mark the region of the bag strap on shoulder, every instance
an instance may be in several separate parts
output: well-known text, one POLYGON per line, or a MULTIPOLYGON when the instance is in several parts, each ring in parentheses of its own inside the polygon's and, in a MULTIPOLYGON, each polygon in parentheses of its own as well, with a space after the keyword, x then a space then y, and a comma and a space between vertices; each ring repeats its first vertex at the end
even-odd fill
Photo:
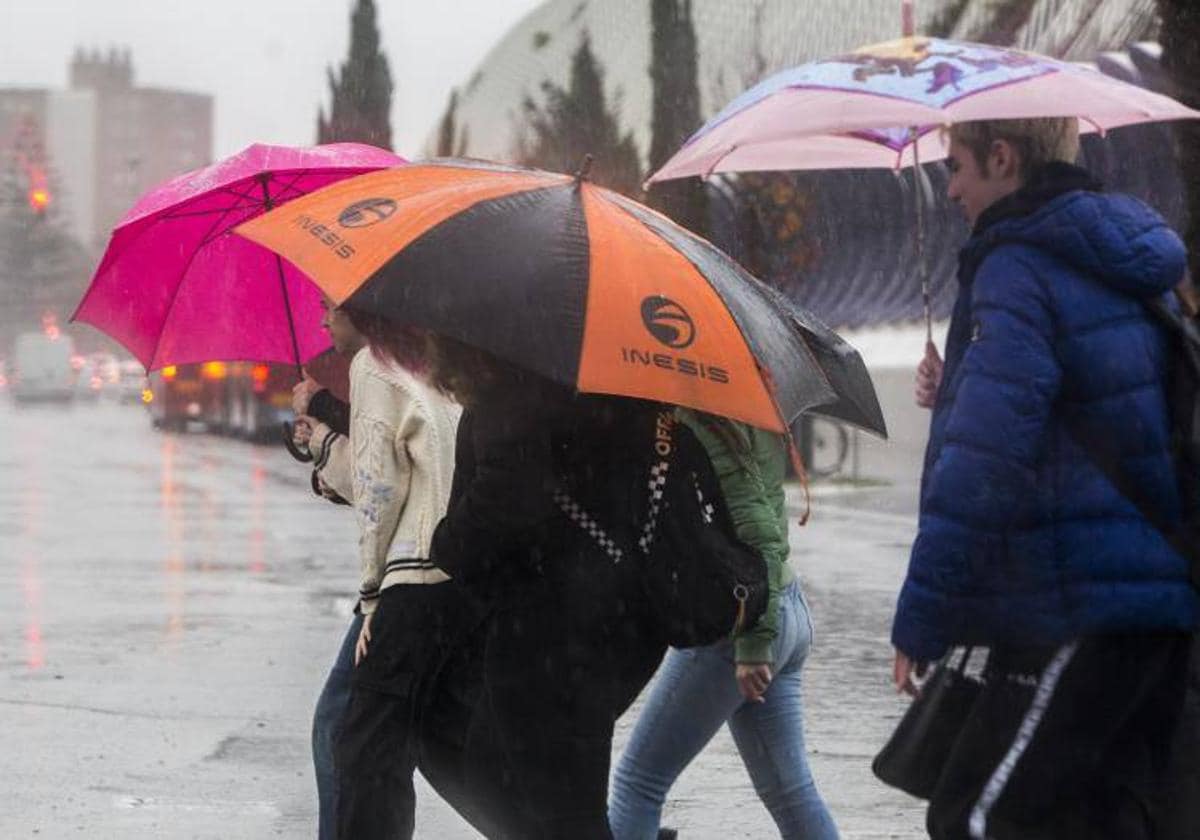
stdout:
MULTIPOLYGON (((665 410, 657 415, 653 445, 655 457, 651 463, 648 481, 648 509, 646 518, 637 541, 637 549, 644 555, 649 555, 657 530, 667 481, 675 449, 673 432, 676 421, 671 411, 665 410)), ((570 520, 591 537, 602 550, 617 564, 625 559, 626 553, 621 546, 607 531, 560 483, 552 496, 560 509, 570 520)), ((703 497, 697 486, 697 491, 704 510, 703 497)))
MULTIPOLYGON (((1078 424, 1068 417, 1064 417, 1068 431, 1084 452, 1110 481, 1117 491, 1135 506, 1139 512, 1155 529, 1159 531, 1177 553, 1190 561, 1194 583, 1200 575, 1200 547, 1188 539, 1183 527, 1171 527, 1159 510, 1150 504, 1120 469, 1117 457, 1091 436, 1087 435, 1078 424)), ((1200 383, 1200 333, 1194 323, 1174 311, 1160 297, 1142 301, 1151 315, 1182 342, 1186 361, 1200 383)), ((1176 470, 1182 466, 1176 463, 1176 470)))

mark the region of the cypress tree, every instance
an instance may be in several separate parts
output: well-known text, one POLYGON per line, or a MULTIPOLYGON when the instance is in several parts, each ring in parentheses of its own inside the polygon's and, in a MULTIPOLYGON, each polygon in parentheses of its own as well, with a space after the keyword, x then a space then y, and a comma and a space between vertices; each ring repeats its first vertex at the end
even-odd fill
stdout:
MULTIPOLYGON (((648 166, 652 172, 660 168, 701 124, 698 77, 697 41, 693 22, 691 0, 651 0, 651 62, 649 70, 652 83, 651 139, 648 166)), ((649 204, 699 235, 707 235, 707 194, 703 182, 695 177, 653 184, 646 197, 649 204)))
POLYGON ((440 157, 460 157, 465 156, 468 142, 468 132, 466 126, 459 128, 457 121, 457 110, 459 98, 458 89, 456 88, 451 91, 446 110, 439 125, 437 144, 435 154, 440 157))
POLYGON ((390 116, 393 87, 387 60, 380 47, 380 37, 376 21, 376 10, 373 0, 357 0, 351 16, 351 36, 348 56, 336 73, 332 67, 327 71, 331 100, 327 118, 323 108, 318 111, 317 143, 344 142, 362 142, 388 149, 392 147, 390 116))
POLYGON ((590 180, 628 195, 640 193, 641 171, 639 154, 631 132, 621 133, 617 108, 610 109, 603 87, 603 71, 592 50, 589 35, 585 32, 573 57, 568 87, 564 88, 547 81, 542 84, 544 100, 540 106, 528 97, 522 107, 528 133, 518 141, 517 156, 523 163, 556 171, 574 172, 587 154, 593 155, 590 180))

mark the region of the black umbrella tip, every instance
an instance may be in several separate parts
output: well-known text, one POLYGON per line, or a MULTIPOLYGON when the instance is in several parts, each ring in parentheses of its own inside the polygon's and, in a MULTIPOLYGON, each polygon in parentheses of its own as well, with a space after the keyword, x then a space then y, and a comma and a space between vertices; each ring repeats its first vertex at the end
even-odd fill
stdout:
POLYGON ((574 173, 574 177, 577 182, 581 182, 589 178, 591 168, 595 157, 589 153, 584 155, 578 170, 574 173))

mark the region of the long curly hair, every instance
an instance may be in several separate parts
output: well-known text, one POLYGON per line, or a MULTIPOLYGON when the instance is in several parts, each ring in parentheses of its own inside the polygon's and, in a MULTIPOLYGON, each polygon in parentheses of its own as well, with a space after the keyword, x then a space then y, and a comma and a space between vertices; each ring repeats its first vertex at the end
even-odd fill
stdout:
POLYGON ((355 330, 364 336, 373 354, 382 361, 391 363, 417 374, 426 375, 429 368, 428 334, 425 330, 400 323, 381 315, 343 307, 342 311, 346 314, 355 330))
POLYGON ((489 353, 458 340, 434 333, 427 333, 426 340, 428 366, 425 372, 426 379, 436 388, 464 406, 470 405, 480 394, 499 387, 520 388, 532 375, 489 353))

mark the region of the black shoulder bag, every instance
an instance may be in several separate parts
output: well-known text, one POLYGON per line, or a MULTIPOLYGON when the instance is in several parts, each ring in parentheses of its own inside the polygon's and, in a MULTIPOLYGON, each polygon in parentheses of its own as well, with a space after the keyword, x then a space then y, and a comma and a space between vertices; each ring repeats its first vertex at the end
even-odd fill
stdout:
POLYGON ((719 483, 703 446, 669 409, 657 414, 653 439, 645 444, 653 449, 646 486, 646 511, 637 530, 636 545, 626 545, 562 484, 554 495, 559 508, 615 563, 637 562, 641 581, 665 640, 674 647, 706 646, 754 625, 765 610, 768 594, 766 563, 757 551, 739 540, 721 493, 719 483))

